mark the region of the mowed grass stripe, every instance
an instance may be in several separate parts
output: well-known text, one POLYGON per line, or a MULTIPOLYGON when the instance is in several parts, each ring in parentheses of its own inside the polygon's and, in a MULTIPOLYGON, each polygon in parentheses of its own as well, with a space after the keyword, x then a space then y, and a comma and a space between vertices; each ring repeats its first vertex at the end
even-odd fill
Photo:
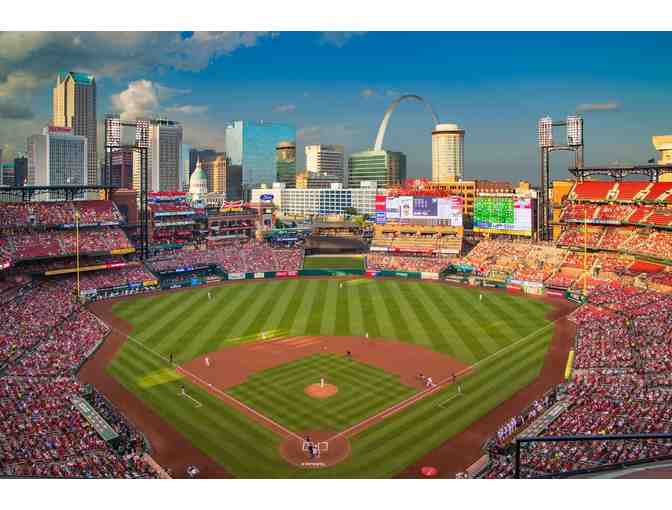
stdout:
MULTIPOLYGON (((420 441, 432 434, 442 424, 449 424, 450 417, 438 410, 436 406, 443 400, 447 399, 452 394, 442 391, 395 415, 394 419, 389 419, 368 429, 360 436, 353 438, 353 447, 368 449, 384 443, 396 453, 403 455, 403 449, 420 441)), ((501 383, 502 380, 517 381, 517 375, 526 371, 538 372, 543 355, 538 346, 534 345, 522 351, 515 358, 505 359, 495 368, 501 376, 496 378, 492 372, 468 379, 471 384, 464 383, 465 396, 452 400, 449 406, 457 414, 464 412, 471 408, 481 410, 483 414, 515 392, 501 383), (489 396, 495 401, 483 407, 482 401, 489 396)))
POLYGON ((386 289, 378 281, 376 284, 369 287, 371 291, 371 301, 376 311, 377 321, 379 328, 379 336, 392 340, 399 339, 390 313, 386 305, 387 295, 386 289))
POLYGON ((429 312, 427 308, 429 304, 427 299, 423 296, 420 288, 422 284, 418 282, 412 282, 400 288, 403 297, 411 308, 413 309, 428 337, 430 347, 434 350, 440 351, 446 349, 448 353, 452 355, 454 349, 443 335, 443 328, 434 320, 433 315, 429 312))
POLYGON ((313 335, 320 335, 322 327, 322 318, 330 311, 326 308, 327 298, 327 290, 329 283, 327 280, 315 280, 310 283, 315 283, 315 288, 312 300, 312 306, 308 314, 307 320, 305 325, 306 329, 306 333, 313 335))
POLYGON ((250 321, 242 336, 249 337, 257 335, 261 332, 268 331, 276 329, 273 324, 271 311, 282 297, 284 292, 284 287, 275 281, 269 283, 261 296, 259 300, 259 310, 262 312, 257 315, 257 320, 250 321))
MULTIPOLYGON (((547 323, 542 317, 547 310, 540 304, 515 295, 487 293, 496 306, 483 313, 465 318, 458 315, 474 315, 467 306, 464 310, 447 292, 434 291, 439 297, 433 299, 431 289, 444 289, 440 284, 401 280, 393 281, 373 280, 364 285, 338 287, 339 281, 303 280, 315 285, 313 293, 308 286, 303 289, 305 299, 291 299, 298 289, 297 280, 230 284, 217 289, 213 316, 206 315, 193 329, 216 328, 238 322, 236 310, 244 293, 240 289, 252 287, 260 306, 249 312, 257 318, 245 324, 245 334, 255 325, 267 329, 278 329, 288 313, 308 318, 292 318, 294 335, 311 335, 316 323, 322 335, 347 334, 359 326, 371 335, 416 343, 426 342, 429 332, 439 327, 441 333, 434 338, 429 347, 448 353, 448 346, 461 346, 460 326, 480 338, 486 349, 507 346, 534 331, 525 341, 480 364, 476 372, 463 381, 466 396, 454 400, 442 409, 436 405, 456 390, 450 387, 358 434, 352 440, 352 456, 343 463, 328 469, 311 471, 295 468, 283 461, 278 454, 279 436, 189 383, 188 392, 200 400, 201 394, 207 403, 195 413, 192 401, 178 397, 179 381, 152 386, 149 393, 133 382, 164 367, 162 362, 139 347, 123 347, 108 370, 143 400, 155 402, 151 407, 192 441, 238 477, 374 477, 391 476, 468 425, 533 379, 541 368, 553 331, 553 325, 539 332, 535 330, 547 323), (239 289, 241 297, 220 301, 219 291, 224 288, 239 289), (409 317, 404 307, 422 309, 409 317), (524 324, 524 329, 519 331, 513 328, 514 320, 524 324), (267 309, 276 290, 281 297, 267 309), (504 319, 495 318, 497 308, 506 315, 504 319), (373 335, 374 323, 380 329, 380 335, 373 335), (250 427, 259 428, 255 434, 247 432, 250 427), (369 318, 369 306, 373 311, 374 321, 369 318), (494 329, 497 320, 506 320, 494 329), (408 335, 400 334, 406 328, 408 335), (426 320, 427 314, 434 324, 426 320)), ((365 370, 358 374, 347 367, 342 357, 321 356, 313 367, 303 364, 297 373, 286 372, 284 380, 296 381, 279 400, 275 394, 280 389, 258 378, 253 383, 266 385, 262 391, 270 393, 260 405, 269 405, 289 422, 298 410, 305 413, 296 426, 307 426, 318 415, 322 427, 335 426, 342 428, 405 398, 415 390, 401 385, 395 390, 395 379, 383 373, 378 381, 375 371, 365 370), (302 377, 319 380, 320 372, 328 372, 343 391, 320 402, 309 398, 302 403, 296 401, 307 383, 302 377)), ((136 323, 147 317, 142 309, 151 302, 155 309, 154 297, 144 297, 121 309, 123 314, 135 314, 131 322, 137 334, 142 334, 136 323)), ((478 289, 460 288, 462 298, 479 312, 478 289)), ((175 343, 175 354, 187 358, 192 340, 175 343)), ((177 301, 169 314, 182 314, 187 305, 177 301)), ((221 343, 216 335, 210 334, 204 343, 221 343)))
POLYGON ((296 314, 292 329, 298 332, 309 332, 308 324, 316 303, 319 280, 303 280, 302 282, 304 285, 302 292, 302 299, 296 314))
MULTIPOLYGON (((406 319, 406 314, 402 312, 396 299, 394 299, 395 287, 390 280, 382 281, 382 287, 386 290, 387 296, 382 301, 386 309, 392 325, 394 329, 394 334, 393 339, 408 341, 409 338, 413 338, 410 333, 406 319)), ((421 343, 421 341, 418 337, 416 342, 421 343)))
POLYGON ((381 331, 379 327, 376 310, 373 303, 369 287, 365 284, 357 287, 358 291, 362 317, 363 317, 364 325, 365 330, 369 333, 370 338, 376 338, 381 336, 381 331))
POLYGON ((337 303, 339 286, 340 280, 328 280, 327 283, 324 307, 323 310, 327 313, 323 313, 320 325, 320 334, 325 336, 335 334, 336 330, 337 316, 337 303))
POLYGON ((445 295, 441 293, 441 286, 434 284, 421 284, 419 287, 419 292, 424 299, 427 307, 432 316, 436 317, 436 321, 440 326, 444 342, 433 344, 436 351, 445 353, 460 360, 475 360, 473 353, 468 348, 465 343, 464 336, 464 332, 457 329, 451 314, 455 312, 450 306, 450 304, 445 302, 445 295))
POLYGON ((340 286, 336 289, 336 293, 335 326, 335 334, 343 336, 351 336, 350 325, 350 320, 348 300, 348 294, 346 288, 340 286))

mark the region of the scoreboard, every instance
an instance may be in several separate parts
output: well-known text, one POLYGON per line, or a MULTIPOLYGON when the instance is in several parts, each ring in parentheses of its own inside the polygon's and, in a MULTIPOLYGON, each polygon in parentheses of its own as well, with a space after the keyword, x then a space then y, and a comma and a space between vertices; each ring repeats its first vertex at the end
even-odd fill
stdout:
POLYGON ((474 231, 490 233, 526 236, 532 236, 533 227, 532 222, 533 210, 532 199, 512 195, 510 196, 477 196, 474 205, 474 231))

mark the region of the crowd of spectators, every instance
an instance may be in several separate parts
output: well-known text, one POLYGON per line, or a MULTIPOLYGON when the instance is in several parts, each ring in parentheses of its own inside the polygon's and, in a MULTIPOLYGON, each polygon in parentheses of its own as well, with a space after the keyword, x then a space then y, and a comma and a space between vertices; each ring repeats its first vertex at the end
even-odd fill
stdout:
POLYGON ((119 223, 123 218, 113 201, 104 200, 75 200, 77 201, 57 202, 46 201, 38 202, 6 203, 0 210, 0 227, 26 227, 36 225, 47 226, 72 225, 76 224, 76 211, 80 212, 79 223, 83 225, 110 222, 119 223))
POLYGON ((142 265, 138 265, 128 266, 120 268, 87 272, 80 273, 80 289, 84 291, 96 289, 102 289, 134 284, 141 284, 147 281, 155 281, 156 277, 151 273, 142 265))
MULTIPOLYGON (((577 326, 573 379, 558 387, 558 399, 566 405, 565 410, 545 423, 542 435, 552 437, 578 435, 608 435, 659 433, 672 433, 672 323, 670 319, 672 296, 611 283, 594 289, 588 296, 588 303, 575 311, 571 317, 577 326)), ((536 477, 646 460, 655 460, 672 456, 672 440, 641 439, 612 441, 550 441, 525 444, 521 450, 521 476, 536 477)), ((520 420, 516 417, 507 421, 486 445, 491 461, 482 476, 488 478, 512 477, 514 472, 513 451, 502 441, 520 420)))
POLYGON ((119 478, 156 477, 155 473, 142 458, 145 448, 140 436, 102 396, 94 393, 90 403, 120 436, 115 448, 104 440, 73 404, 70 398, 83 395, 83 388, 73 374, 108 333, 108 327, 74 300, 72 282, 65 279, 38 282, 0 307, 0 434, 0 476, 18 477, 119 478))
POLYGON ((439 273, 445 269, 448 265, 457 260, 456 257, 442 255, 430 256, 419 256, 396 254, 390 254, 382 252, 370 252, 366 258, 366 265, 368 270, 377 271, 405 271, 418 272, 439 273))
POLYGON ((245 241, 235 241, 219 247, 211 247, 206 250, 191 250, 185 249, 166 252, 149 260, 148 267, 155 272, 172 271, 181 268, 202 266, 214 264, 220 267, 223 271, 233 272, 297 271, 302 268, 303 258, 303 250, 295 248, 276 249, 264 241, 252 240, 245 241))
MULTIPOLYGON (((36 230, 28 228, 19 228, 3 231, 5 236, 3 245, 5 253, 15 262, 37 258, 59 257, 77 254, 77 233, 73 230, 36 230)), ((132 245, 123 231, 119 227, 113 226, 94 228, 84 228, 79 230, 79 247, 80 253, 105 253, 114 250, 121 250, 130 249, 132 245)))

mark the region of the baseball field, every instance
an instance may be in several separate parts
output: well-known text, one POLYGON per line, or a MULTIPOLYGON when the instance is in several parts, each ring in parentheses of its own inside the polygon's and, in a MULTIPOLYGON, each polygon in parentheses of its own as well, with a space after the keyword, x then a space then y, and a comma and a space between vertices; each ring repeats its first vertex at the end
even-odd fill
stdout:
POLYGON ((126 325, 127 339, 107 368, 108 373, 213 460, 237 477, 327 477, 372 478, 393 476, 462 430, 532 381, 540 370, 553 333, 553 323, 547 317, 553 305, 519 296, 450 286, 436 282, 360 279, 293 279, 289 280, 252 281, 132 298, 115 303, 111 312, 126 325), (306 434, 332 446, 321 455, 325 463, 317 468, 302 464, 305 454, 299 445, 306 434), (434 387, 417 377, 432 377, 434 387))

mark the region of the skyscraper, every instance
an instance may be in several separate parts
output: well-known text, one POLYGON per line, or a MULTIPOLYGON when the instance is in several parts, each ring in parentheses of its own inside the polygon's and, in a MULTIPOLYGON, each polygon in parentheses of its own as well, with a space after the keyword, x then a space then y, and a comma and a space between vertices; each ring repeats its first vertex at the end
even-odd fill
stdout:
POLYGON ((21 155, 14 159, 14 176, 15 186, 24 186, 26 183, 27 176, 28 160, 25 156, 21 155))
POLYGON ((294 188, 296 185, 296 144, 292 141, 281 141, 276 148, 276 180, 285 184, 287 188, 294 188))
POLYGON ((464 161, 464 137, 465 131, 455 124, 438 124, 432 133, 432 180, 436 182, 460 181, 463 177, 464 161))
POLYGON ((371 181, 376 182, 378 187, 384 188, 389 186, 398 184, 406 179, 406 155, 400 152, 395 152, 383 149, 384 150, 370 150, 354 153, 350 156, 348 164, 348 187, 353 188, 360 187, 361 181, 371 181))
POLYGON ((324 145, 318 144, 305 146, 306 164, 306 170, 309 176, 309 181, 311 175, 319 180, 328 183, 338 183, 345 184, 344 179, 344 147, 341 145, 324 145))
POLYGON ((181 147, 181 167, 180 171, 181 189, 183 191, 188 191, 189 187, 191 171, 190 168, 190 161, 192 149, 191 145, 185 144, 183 143, 181 147))
POLYGON ((74 134, 70 128, 51 126, 44 128, 42 134, 31 135, 28 139, 28 183, 32 185, 47 186, 70 185, 86 185, 88 176, 88 142, 86 137, 74 134))
POLYGON ((276 168, 275 161, 277 144, 283 140, 295 140, 295 127, 285 124, 264 122, 236 121, 226 127, 225 136, 225 151, 230 158, 233 165, 241 165, 243 174, 242 180, 244 188, 249 189, 263 183, 270 185, 276 180, 276 168))
POLYGON ((97 146, 96 82, 94 77, 88 74, 75 72, 58 72, 56 84, 53 90, 53 126, 72 128, 74 135, 83 136, 87 139, 87 182, 93 186, 99 183, 98 169, 97 146))
MULTIPOLYGON (((136 146, 147 148, 148 185, 150 191, 176 191, 181 189, 182 182, 180 173, 182 169, 181 165, 182 155, 182 127, 179 122, 163 119, 137 119, 136 124, 136 146)), ((133 162, 133 186, 135 190, 140 190, 140 155, 134 151, 133 162)))
POLYGON ((107 114, 105 117, 104 129, 105 151, 109 150, 111 161, 107 162, 104 157, 103 171, 101 173, 101 183, 124 188, 131 188, 133 185, 133 150, 129 148, 120 148, 123 143, 122 138, 122 123, 119 115, 113 114, 107 114))

